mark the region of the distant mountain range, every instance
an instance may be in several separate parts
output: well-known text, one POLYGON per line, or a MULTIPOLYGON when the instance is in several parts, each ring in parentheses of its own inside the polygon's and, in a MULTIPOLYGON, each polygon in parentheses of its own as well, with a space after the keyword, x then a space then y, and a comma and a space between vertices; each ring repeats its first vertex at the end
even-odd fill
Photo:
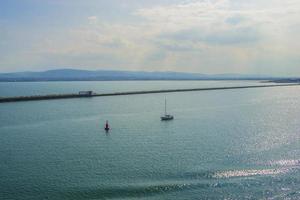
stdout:
POLYGON ((219 74, 211 75, 195 73, 171 72, 155 72, 133 71, 124 71, 102 70, 92 71, 88 70, 66 69, 58 69, 56 70, 51 70, 40 72, 26 72, 4 73, 0 73, 0 81, 4 82, 23 81, 96 81, 119 80, 259 80, 274 79, 274 77, 257 75, 228 74, 219 74))

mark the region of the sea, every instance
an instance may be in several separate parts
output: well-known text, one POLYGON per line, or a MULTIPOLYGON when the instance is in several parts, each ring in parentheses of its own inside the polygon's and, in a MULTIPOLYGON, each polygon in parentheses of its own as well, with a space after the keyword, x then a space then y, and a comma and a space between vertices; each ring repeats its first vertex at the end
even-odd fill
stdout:
MULTIPOLYGON (((99 199, 136 199, 149 200, 164 199, 168 200, 217 199, 300 199, 300 86, 204 91, 84 98, 4 103, 0 103, 0 200, 15 200, 68 199, 72 200, 99 199), (167 112, 175 116, 173 121, 161 121, 160 117, 164 112, 164 100, 167 99, 167 112), (112 130, 105 132, 104 126, 107 119, 112 130)), ((271 84, 254 81, 107 81, 103 82, 20 82, 0 83, 0 97, 69 93, 76 93, 82 90, 92 90, 99 93, 164 89, 271 84)))

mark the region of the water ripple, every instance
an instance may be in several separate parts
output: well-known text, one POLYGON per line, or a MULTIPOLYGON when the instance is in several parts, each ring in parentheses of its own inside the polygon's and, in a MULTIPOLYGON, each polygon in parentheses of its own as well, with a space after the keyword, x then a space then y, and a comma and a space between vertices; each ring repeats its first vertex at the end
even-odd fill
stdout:
POLYGON ((265 169, 257 170, 253 169, 245 170, 232 170, 220 172, 215 173, 213 176, 213 178, 227 178, 240 177, 244 177, 262 175, 275 175, 283 173, 286 173, 290 170, 286 168, 282 168, 280 169, 265 169))

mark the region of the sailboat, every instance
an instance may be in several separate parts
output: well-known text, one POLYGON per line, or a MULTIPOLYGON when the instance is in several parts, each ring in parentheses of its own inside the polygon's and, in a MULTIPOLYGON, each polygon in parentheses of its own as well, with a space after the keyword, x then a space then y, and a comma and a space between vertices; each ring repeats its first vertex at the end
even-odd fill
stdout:
POLYGON ((161 116, 161 120, 163 121, 172 120, 175 118, 171 115, 169 114, 167 114, 167 102, 165 98, 165 112, 164 116, 161 116))

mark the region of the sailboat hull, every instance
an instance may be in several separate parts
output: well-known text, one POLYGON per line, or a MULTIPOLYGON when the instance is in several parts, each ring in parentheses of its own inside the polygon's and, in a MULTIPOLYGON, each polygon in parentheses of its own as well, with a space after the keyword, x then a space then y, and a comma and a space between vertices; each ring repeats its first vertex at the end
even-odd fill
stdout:
POLYGON ((172 120, 175 118, 171 115, 164 115, 166 116, 162 116, 161 119, 163 121, 172 120))

